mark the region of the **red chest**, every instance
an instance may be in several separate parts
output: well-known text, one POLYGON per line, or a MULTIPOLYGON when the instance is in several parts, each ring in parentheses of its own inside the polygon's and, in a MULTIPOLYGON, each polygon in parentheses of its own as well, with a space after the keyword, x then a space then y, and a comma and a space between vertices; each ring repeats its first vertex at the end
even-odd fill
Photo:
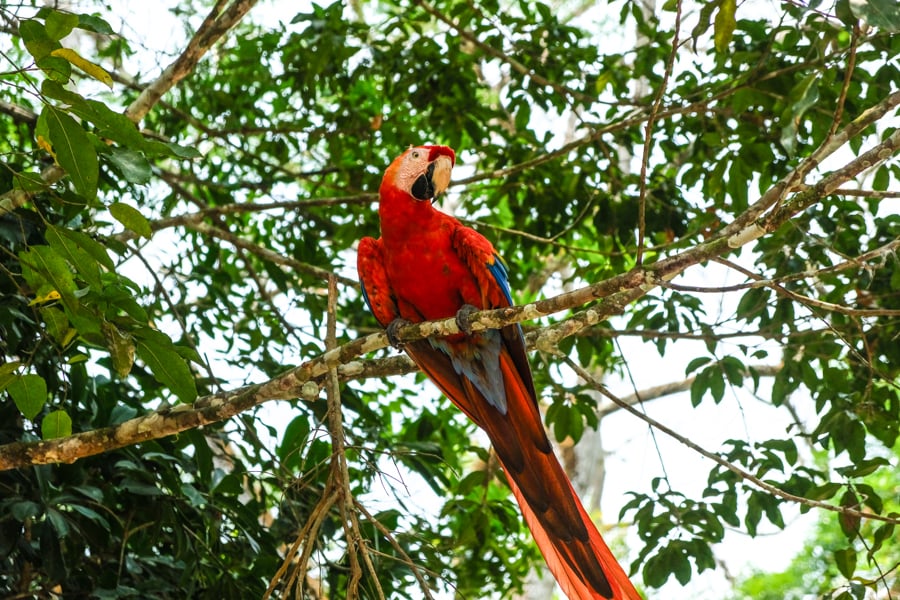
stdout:
POLYGON ((461 260, 451 243, 454 227, 458 225, 453 218, 434 211, 427 219, 410 220, 392 224, 382 221, 382 241, 385 247, 385 268, 402 317, 414 321, 441 319, 453 316, 466 303, 482 308, 481 292, 476 281, 467 265, 461 260))

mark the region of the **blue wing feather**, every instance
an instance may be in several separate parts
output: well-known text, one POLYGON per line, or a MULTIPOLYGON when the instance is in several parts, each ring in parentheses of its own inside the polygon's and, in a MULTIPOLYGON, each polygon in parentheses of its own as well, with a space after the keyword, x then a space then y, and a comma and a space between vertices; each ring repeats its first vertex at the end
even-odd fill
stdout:
POLYGON ((505 262, 502 257, 495 253, 493 256, 494 260, 492 263, 487 264, 488 269, 502 290, 510 306, 513 305, 507 267, 505 262))

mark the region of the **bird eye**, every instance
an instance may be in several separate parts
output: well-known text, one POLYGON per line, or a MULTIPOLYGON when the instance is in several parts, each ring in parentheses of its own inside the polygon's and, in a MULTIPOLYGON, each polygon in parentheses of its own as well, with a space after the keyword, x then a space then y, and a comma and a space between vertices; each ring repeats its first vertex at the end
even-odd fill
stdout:
POLYGON ((411 155, 413 159, 417 159, 420 157, 420 153, 417 151, 413 151, 411 154, 411 155))

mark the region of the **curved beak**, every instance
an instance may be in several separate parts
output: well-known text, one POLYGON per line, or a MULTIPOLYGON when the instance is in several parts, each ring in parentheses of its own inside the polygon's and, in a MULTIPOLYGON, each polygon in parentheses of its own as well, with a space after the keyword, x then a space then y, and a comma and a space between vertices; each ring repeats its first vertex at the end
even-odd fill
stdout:
POLYGON ((412 195, 419 200, 432 200, 433 203, 448 187, 454 162, 452 155, 449 155, 441 153, 433 160, 428 165, 425 172, 416 179, 411 188, 412 195))
POLYGON ((437 199, 449 186, 453 164, 451 158, 445 155, 441 155, 428 166, 431 173, 431 178, 434 191, 433 201, 437 199))

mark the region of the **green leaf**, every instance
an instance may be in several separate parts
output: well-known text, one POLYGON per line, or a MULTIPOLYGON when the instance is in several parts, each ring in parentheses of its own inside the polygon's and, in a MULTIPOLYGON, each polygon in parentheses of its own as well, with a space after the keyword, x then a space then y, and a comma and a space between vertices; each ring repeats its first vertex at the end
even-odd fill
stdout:
POLYGON ((868 553, 868 557, 871 561, 872 556, 882 547, 885 541, 892 540, 894 532, 895 526, 893 523, 884 523, 876 529, 873 535, 873 543, 868 553))
POLYGON ((72 421, 68 414, 62 410, 56 410, 44 416, 41 424, 42 438, 46 440, 56 438, 69 436, 72 432, 72 421))
POLYGON ((199 158, 203 155, 195 148, 190 146, 183 146, 173 142, 167 142, 165 144, 173 155, 180 158, 191 159, 199 158))
POLYGON ((144 156, 140 152, 124 148, 118 148, 112 147, 106 157, 129 183, 143 184, 148 183, 152 175, 151 166, 144 156))
POLYGON ((58 41, 70 34, 79 22, 79 17, 74 14, 53 10, 45 17, 45 28, 47 36, 54 41, 58 41))
POLYGON ((166 155, 170 154, 168 147, 159 142, 145 140, 135 124, 123 114, 114 111, 101 102, 86 99, 79 94, 68 90, 59 83, 51 80, 47 80, 42 83, 41 91, 46 96, 60 101, 66 104, 69 111, 80 118, 93 124, 96 128, 97 136, 110 139, 126 147, 142 149, 146 152, 148 147, 155 144, 162 147, 166 155))
POLYGON ((49 187, 43 177, 38 173, 13 173, 13 189, 21 190, 25 192, 37 193, 43 191, 49 187))
POLYGON ((39 414, 47 400, 47 388, 45 380, 41 376, 34 374, 27 374, 18 377, 7 386, 7 391, 12 397, 17 407, 24 416, 28 419, 33 419, 39 414))
POLYGON ((71 63, 61 57, 53 56, 51 51, 51 54, 36 60, 36 63, 48 77, 52 80, 62 83, 68 82, 71 77, 71 63))
POLYGON ((726 386, 725 377, 720 368, 714 366, 706 368, 709 373, 709 389, 713 397, 715 403, 721 402, 724 396, 726 386))
POLYGON ((101 326, 112 361, 113 371, 121 378, 126 377, 130 372, 134 362, 135 348, 133 338, 129 333, 121 331, 118 327, 108 321, 104 321, 101 326))
POLYGON ((866 0, 856 2, 851 0, 850 5, 850 9, 856 17, 875 27, 891 33, 900 33, 900 4, 895 0, 866 0))
POLYGON ((46 116, 52 146, 55 152, 57 161, 70 177, 77 192, 89 200, 95 199, 96 194, 99 168, 96 151, 88 136, 87 132, 69 115, 47 104, 41 114, 46 116))
POLYGON ((11 361, 0 365, 0 393, 8 386, 8 384, 18 377, 15 372, 22 363, 19 361, 11 361))
POLYGON ((806 497, 813 500, 825 500, 834 497, 843 486, 839 483, 829 482, 813 488, 805 494, 806 497))
POLYGON ((300 414, 291 421, 285 429, 281 442, 277 448, 277 455, 282 463, 288 468, 295 468, 301 464, 301 460, 304 448, 307 444, 310 431, 309 417, 305 414, 300 414))
POLYGON ((120 202, 115 202, 109 206, 109 210, 113 217, 128 229, 139 235, 148 239, 152 236, 152 230, 149 222, 138 210, 131 206, 120 202))
POLYGON ((95 15, 81 14, 78 17, 78 28, 109 36, 115 35, 115 32, 107 21, 100 17, 95 15))
POLYGON ((44 295, 51 291, 55 291, 59 293, 64 304, 72 311, 78 309, 74 294, 76 287, 72 273, 65 260, 49 246, 39 245, 19 253, 19 259, 22 265, 22 275, 33 288, 37 296, 44 295))
POLYGON ((52 40, 49 36, 44 25, 37 21, 28 19, 20 21, 19 26, 19 33, 29 53, 38 61, 47 56, 54 50, 60 47, 58 41, 52 40))
POLYGON ((697 42, 700 36, 708 30, 713 13, 720 4, 721 4, 722 0, 707 0, 700 10, 698 21, 691 33, 691 37, 693 42, 693 47, 696 52, 697 49, 697 42))
MULTIPOLYGON (((96 511, 80 504, 73 503, 68 505, 72 510, 93 521, 105 530, 109 532, 110 526, 108 520, 102 515, 96 511)), ((102 495, 99 499, 94 500, 101 504, 103 500, 102 495)))
POLYGON ((19 189, 31 193, 38 193, 45 190, 49 187, 39 173, 18 172, 13 175, 13 185, 14 189, 19 189))
POLYGON ((110 272, 115 271, 115 265, 109 255, 105 247, 85 233, 66 228, 50 226, 60 237, 65 238, 76 245, 90 256, 100 265, 110 272))
POLYGON ((101 289, 101 276, 100 269, 96 260, 70 239, 60 234, 59 229, 51 225, 47 229, 45 233, 46 240, 52 249, 59 255, 65 258, 85 280, 89 284, 97 290, 101 289))
POLYGON ((693 359, 690 361, 685 369, 685 375, 688 375, 700 367, 709 363, 713 359, 710 357, 702 356, 693 359))
MULTIPOLYGON (((858 516, 845 513, 839 513, 838 518, 841 529, 847 538, 851 540, 855 538, 859 531, 861 520, 858 516)), ((859 497, 849 488, 842 496, 840 502, 840 507, 859 511, 860 507, 859 497)))
POLYGON ((191 403, 197 396, 197 392, 194 377, 187 363, 178 353, 168 336, 154 330, 144 329, 134 332, 137 355, 147 366, 158 381, 167 386, 183 403, 191 403))
POLYGON ((796 143, 801 121, 805 113, 817 103, 819 96, 818 80, 821 75, 817 72, 813 72, 795 85, 791 90, 788 98, 789 106, 783 115, 783 123, 780 141, 790 156, 796 152, 796 143))
POLYGON ((55 306, 47 306, 41 308, 40 312, 46 326, 46 330, 52 339, 62 346, 65 346, 74 338, 75 332, 70 326, 69 321, 64 312, 55 306))
POLYGON ((839 474, 845 477, 864 477, 874 472, 879 468, 890 464, 890 461, 882 457, 874 457, 876 458, 856 461, 851 465, 844 467, 839 467, 835 469, 839 474))
POLYGON ((714 42, 716 51, 720 53, 726 52, 731 42, 736 25, 736 0, 721 0, 714 24, 714 42))
POLYGON ((697 407, 701 403, 704 396, 710 385, 710 375, 711 371, 707 368, 697 374, 691 385, 691 400, 692 406, 697 407))
POLYGON ((844 549, 835 551, 833 555, 835 560, 835 563, 842 575, 849 579, 852 578, 856 568, 857 557, 856 552, 852 547, 849 547, 844 549))

